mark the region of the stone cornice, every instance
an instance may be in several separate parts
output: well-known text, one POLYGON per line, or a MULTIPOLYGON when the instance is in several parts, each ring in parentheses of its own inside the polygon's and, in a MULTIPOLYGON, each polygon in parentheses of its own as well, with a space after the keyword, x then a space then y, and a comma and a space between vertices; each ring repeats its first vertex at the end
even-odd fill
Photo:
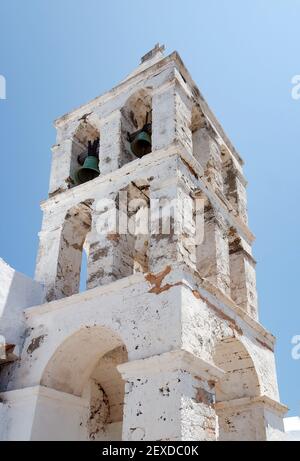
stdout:
POLYGON ((272 410, 276 412, 282 416, 287 413, 288 407, 269 397, 265 395, 253 397, 248 397, 221 402, 217 402, 215 405, 216 410, 225 410, 229 409, 231 410, 235 409, 239 409, 243 407, 247 407, 255 405, 260 405, 272 410))
POLYGON ((138 159, 128 163, 119 169, 105 175, 101 175, 92 181, 61 192, 41 202, 41 207, 43 211, 47 210, 58 203, 76 196, 82 200, 83 196, 88 195, 90 188, 94 189, 102 185, 108 184, 119 179, 125 178, 131 174, 138 175, 140 170, 173 156, 177 156, 181 158, 189 168, 192 173, 195 177, 199 184, 199 193, 204 193, 219 211, 220 210, 231 226, 235 227, 238 231, 249 244, 253 242, 255 238, 248 227, 237 214, 229 202, 225 197, 220 198, 206 181, 203 175, 203 169, 194 157, 181 146, 177 144, 173 144, 166 149, 162 149, 151 153, 141 159, 138 159))
MULTIPOLYGON (((242 322, 252 331, 252 335, 259 345, 267 348, 273 351, 275 344, 275 337, 269 332, 257 321, 249 316, 246 311, 237 306, 232 299, 225 295, 223 292, 206 280, 201 278, 199 274, 186 266, 178 264, 172 266, 167 282, 170 286, 170 290, 179 286, 187 288, 195 297, 212 306, 221 317, 225 315, 226 319, 231 322, 240 326, 242 322)), ((76 310, 76 306, 107 294, 119 292, 132 286, 143 283, 148 284, 147 279, 147 274, 142 274, 138 273, 121 279, 116 281, 72 296, 29 308, 24 311, 25 317, 29 319, 36 316, 45 315, 56 310, 63 309, 73 305, 76 310)))
POLYGON ((216 381, 222 378, 224 372, 219 368, 214 365, 195 356, 189 352, 184 350, 176 350, 143 359, 133 361, 122 364, 117 367, 124 380, 131 381, 129 380, 165 372, 171 372, 180 370, 185 371, 204 379, 211 381, 216 381))
POLYGON ((87 407, 89 406, 89 401, 84 399, 81 397, 71 394, 60 391, 40 385, 28 387, 2 392, 0 394, 0 398, 4 403, 17 403, 26 399, 43 397, 41 398, 48 398, 52 400, 63 401, 64 405, 68 404, 72 406, 74 405, 78 406, 87 407))

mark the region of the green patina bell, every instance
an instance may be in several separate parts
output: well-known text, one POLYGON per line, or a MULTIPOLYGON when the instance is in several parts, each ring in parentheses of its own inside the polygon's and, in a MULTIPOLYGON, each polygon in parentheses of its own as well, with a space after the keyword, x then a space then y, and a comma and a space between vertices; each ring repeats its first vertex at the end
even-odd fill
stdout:
POLYGON ((143 130, 136 134, 136 135, 131 143, 131 149, 132 151, 136 157, 141 158, 145 155, 150 153, 151 151, 151 138, 150 134, 146 131, 143 130))
POLYGON ((98 164, 99 162, 98 158, 94 156, 87 156, 82 167, 77 171, 77 175, 76 175, 78 184, 81 184, 96 178, 96 177, 100 175, 100 172, 98 164))
POLYGON ((78 162, 83 166, 76 172, 76 180, 77 184, 81 184, 94 179, 100 175, 99 164, 99 157, 98 153, 99 143, 99 139, 96 139, 93 143, 89 140, 88 147, 88 151, 86 156, 78 156, 78 162))

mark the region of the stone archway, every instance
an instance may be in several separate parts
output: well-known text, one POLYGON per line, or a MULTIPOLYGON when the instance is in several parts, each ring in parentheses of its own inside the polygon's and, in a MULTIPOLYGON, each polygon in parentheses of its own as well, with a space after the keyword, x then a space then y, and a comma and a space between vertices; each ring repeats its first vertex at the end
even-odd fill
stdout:
POLYGON ((241 340, 236 337, 231 337, 223 340, 218 343, 215 349, 214 360, 215 364, 225 372, 224 376, 217 382, 215 387, 216 399, 216 412, 218 419, 218 439, 221 441, 229 441, 264 440, 265 434, 264 435, 263 421, 256 405, 256 400, 261 395, 261 391, 259 379, 254 363, 249 352, 241 340))
POLYGON ((81 267, 83 250, 87 239, 87 236, 91 229, 92 218, 91 205, 92 201, 85 201, 73 207, 67 212, 63 225, 61 234, 59 251, 57 265, 57 271, 55 283, 55 299, 71 296, 79 292, 81 267))
POLYGON ((132 94, 126 101, 121 110, 121 123, 123 152, 123 156, 121 166, 131 161, 136 159, 135 155, 132 153, 129 139, 127 135, 142 129, 145 124, 149 124, 152 128, 152 101, 151 88, 141 89, 132 94))
POLYGON ((37 401, 32 433, 33 440, 122 440, 123 403, 125 385, 116 367, 127 361, 127 350, 120 337, 109 328, 98 326, 93 327, 83 327, 64 341, 56 350, 49 361, 43 373, 40 384, 42 390, 37 401))
MULTIPOLYGON (((79 160, 82 155, 83 157, 82 161, 87 153, 89 141, 93 142, 98 139, 100 144, 100 132, 99 127, 92 123, 91 121, 83 120, 78 126, 72 138, 70 173, 71 182, 70 187, 75 187, 78 183, 76 179, 77 170, 82 166, 79 160)), ((98 155, 100 148, 98 143, 98 155)))

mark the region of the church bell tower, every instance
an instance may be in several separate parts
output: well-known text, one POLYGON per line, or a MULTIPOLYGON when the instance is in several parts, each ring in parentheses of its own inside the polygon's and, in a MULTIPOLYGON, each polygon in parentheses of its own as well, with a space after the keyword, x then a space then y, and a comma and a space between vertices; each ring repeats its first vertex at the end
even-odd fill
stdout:
POLYGON ((164 47, 156 45, 129 76, 110 91, 56 120, 57 139, 53 149, 49 196, 42 204, 43 218, 36 269, 35 281, 43 290, 43 299, 37 304, 24 309, 19 359, 1 364, 2 415, 6 440, 95 440, 156 441, 277 440, 282 437, 284 407, 279 401, 274 355, 274 337, 259 323, 254 260, 251 249, 254 237, 248 226, 246 187, 242 160, 202 96, 177 52, 164 57, 164 47))

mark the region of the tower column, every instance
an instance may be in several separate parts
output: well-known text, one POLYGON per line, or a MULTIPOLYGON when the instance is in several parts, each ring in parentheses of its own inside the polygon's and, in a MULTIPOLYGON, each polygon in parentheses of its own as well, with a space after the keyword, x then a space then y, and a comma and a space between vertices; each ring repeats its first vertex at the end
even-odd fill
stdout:
POLYGON ((174 143, 179 144, 185 148, 188 152, 192 153, 192 134, 191 130, 192 108, 192 104, 187 94, 177 80, 176 80, 155 90, 152 99, 152 150, 154 151, 168 147, 174 143))
POLYGON ((87 274, 87 288, 91 289, 101 285, 107 284, 119 279, 132 275, 133 271, 133 263, 134 237, 130 235, 121 235, 118 233, 110 233, 106 235, 101 235, 95 234, 91 234, 89 240, 89 248, 87 274))
POLYGON ((88 250, 87 279, 87 288, 90 289, 109 283, 132 274, 133 272, 133 253, 134 237, 127 233, 120 232, 120 220, 121 212, 125 218, 127 214, 127 203, 125 202, 126 209, 120 209, 120 202, 118 192, 108 199, 99 201, 96 205, 96 209, 93 216, 92 230, 88 236, 88 240, 87 244, 88 250))
POLYGON ((256 262, 250 252, 252 250, 241 239, 233 229, 229 233, 230 245, 229 243, 230 266, 231 290, 231 296, 238 306, 245 310, 250 316, 256 319, 258 318, 257 291, 256 288, 256 274, 255 270, 256 262))
POLYGON ((39 234, 40 241, 36 265, 35 278, 37 282, 41 283, 44 288, 45 296, 45 300, 49 302, 56 299, 56 282, 58 262, 61 242, 62 226, 60 226, 55 229, 42 231, 39 234))
POLYGON ((150 214, 151 218, 150 229, 150 233, 149 266, 150 272, 158 272, 165 269, 170 263, 183 262, 194 269, 196 261, 195 248, 195 231, 194 208, 194 201, 186 185, 176 177, 164 182, 153 182, 150 187, 150 214))
POLYGON ((233 207, 236 211, 238 215, 245 224, 248 224, 247 202, 247 198, 246 189, 247 182, 243 176, 241 168, 237 166, 236 162, 230 156, 226 159, 228 153, 223 148, 223 155, 225 158, 223 161, 223 167, 224 191, 227 198, 233 207))
POLYGON ((208 122, 206 122, 204 127, 202 126, 193 131, 193 155, 203 168, 205 177, 212 186, 214 190, 224 191, 224 187, 222 173, 222 162, 220 149, 212 129, 208 122))
POLYGON ((68 189, 69 185, 72 180, 70 176, 72 159, 72 149, 74 149, 73 143, 71 138, 68 138, 53 146, 52 149, 52 159, 50 179, 49 195, 54 195, 67 189, 68 189))
POLYGON ((209 201, 206 201, 204 208, 204 226, 203 241, 197 247, 197 269, 202 277, 207 279, 226 294, 230 294, 230 280, 229 257, 229 252, 226 222, 218 211, 214 209, 209 201))
POLYGON ((100 161, 99 166, 101 175, 106 174, 118 169, 121 165, 122 149, 122 135, 121 122, 122 118, 120 110, 116 110, 110 114, 106 117, 100 120, 100 130, 101 134, 100 149, 100 161))
POLYGON ((214 382, 222 375, 222 371, 216 367, 200 359, 185 351, 172 351, 160 355, 123 364, 117 367, 126 383, 125 394, 123 428, 123 440, 129 441, 150 440, 166 440, 179 441, 183 440, 208 441, 216 440, 216 419, 214 407, 214 382))

